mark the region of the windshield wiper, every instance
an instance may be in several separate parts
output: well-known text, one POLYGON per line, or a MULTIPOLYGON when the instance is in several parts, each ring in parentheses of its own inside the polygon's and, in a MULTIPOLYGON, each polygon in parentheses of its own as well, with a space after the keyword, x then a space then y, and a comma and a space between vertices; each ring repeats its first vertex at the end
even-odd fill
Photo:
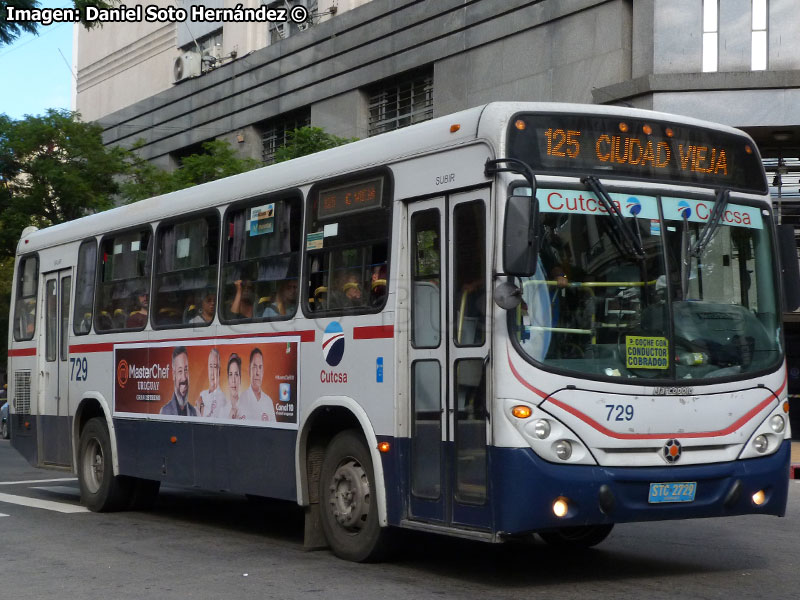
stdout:
POLYGON ((715 233, 721 222, 728 204, 730 194, 730 190, 726 189, 721 189, 716 192, 715 205, 709 218, 700 232, 691 250, 692 255, 699 258, 715 233))
POLYGON ((580 179, 598 198, 598 199, 607 212, 611 220, 612 228, 619 244, 624 250, 628 254, 639 259, 645 259, 645 254, 639 230, 635 223, 635 215, 634 218, 634 226, 636 233, 631 230, 626 223, 624 217, 618 207, 612 200, 598 178, 594 176, 588 176, 580 179))

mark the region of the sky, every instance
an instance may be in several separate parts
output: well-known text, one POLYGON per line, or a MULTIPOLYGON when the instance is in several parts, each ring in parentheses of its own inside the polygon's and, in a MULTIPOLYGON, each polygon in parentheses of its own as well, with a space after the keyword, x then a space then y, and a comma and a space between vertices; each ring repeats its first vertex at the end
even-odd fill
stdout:
MULTIPOLYGON (((72 57, 73 23, 61 23, 39 28, 39 35, 24 34, 9 45, 0 45, 0 112, 14 119, 22 119, 26 114, 41 115, 49 108, 71 109, 72 81, 72 57)), ((40 7, 56 8, 74 6, 69 0, 45 1, 40 1, 40 7)))

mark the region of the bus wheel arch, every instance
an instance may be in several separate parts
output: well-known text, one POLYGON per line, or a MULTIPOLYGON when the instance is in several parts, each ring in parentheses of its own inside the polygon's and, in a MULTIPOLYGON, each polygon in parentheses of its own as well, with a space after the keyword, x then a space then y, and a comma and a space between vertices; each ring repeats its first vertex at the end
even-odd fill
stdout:
POLYGON ((305 545, 308 549, 328 546, 320 517, 321 504, 320 483, 325 456, 332 442, 343 432, 347 432, 361 444, 367 455, 363 457, 364 463, 369 462, 368 468, 372 490, 372 503, 373 517, 378 527, 383 529, 387 524, 386 497, 382 464, 377 448, 377 439, 365 411, 351 398, 321 398, 312 405, 297 437, 296 466, 298 486, 297 495, 299 504, 306 508, 305 545))
POLYGON ((116 437, 111 415, 111 411, 107 402, 103 396, 99 394, 86 394, 81 400, 76 410, 72 425, 73 433, 72 437, 73 441, 73 463, 76 467, 77 472, 78 458, 81 434, 90 420, 94 418, 100 418, 104 419, 109 433, 112 451, 112 464, 114 475, 119 474, 119 467, 118 458, 116 450, 116 437))

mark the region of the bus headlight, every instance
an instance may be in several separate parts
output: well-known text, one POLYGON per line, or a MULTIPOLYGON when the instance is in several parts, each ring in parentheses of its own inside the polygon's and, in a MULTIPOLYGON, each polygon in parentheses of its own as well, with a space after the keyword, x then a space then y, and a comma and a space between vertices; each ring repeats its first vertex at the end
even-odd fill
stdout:
POLYGON ((753 442, 753 446, 757 452, 762 453, 766 452, 769 445, 767 437, 764 435, 759 435, 754 438, 753 442))
POLYGON ((544 419, 540 419, 535 423, 534 432, 537 438, 544 440, 551 434, 551 429, 550 425, 548 421, 544 419))
POLYGON ((554 445, 554 450, 558 458, 562 460, 567 460, 571 457, 572 453, 572 445, 569 441, 565 440, 558 440, 554 445))
POLYGON ((774 415, 770 420, 770 425, 773 430, 777 433, 781 433, 785 428, 785 421, 782 415, 774 415))

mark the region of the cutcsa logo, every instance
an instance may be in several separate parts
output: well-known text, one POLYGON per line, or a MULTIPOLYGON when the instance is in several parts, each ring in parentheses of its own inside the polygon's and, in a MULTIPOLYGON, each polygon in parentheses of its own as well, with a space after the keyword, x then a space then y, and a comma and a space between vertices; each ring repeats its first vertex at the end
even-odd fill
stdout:
POLYGON ((630 215, 635 217, 641 212, 642 208, 641 202, 638 198, 634 197, 630 197, 627 199, 626 208, 630 215))
POLYGON ((684 200, 683 200, 678 203, 678 211, 681 218, 685 219, 689 219, 692 214, 692 210, 690 204, 684 200))
POLYGON ((340 323, 336 322, 331 322, 325 329, 322 342, 323 355, 327 363, 331 366, 337 366, 342 360, 345 348, 345 339, 343 329, 340 323))

